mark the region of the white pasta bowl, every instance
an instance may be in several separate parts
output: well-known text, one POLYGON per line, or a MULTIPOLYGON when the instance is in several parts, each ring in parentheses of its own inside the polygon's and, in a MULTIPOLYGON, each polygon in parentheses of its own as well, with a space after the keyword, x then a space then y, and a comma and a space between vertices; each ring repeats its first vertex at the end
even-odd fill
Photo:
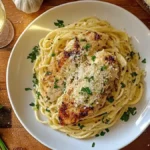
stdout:
POLYGON ((130 143, 138 137, 146 128, 150 123, 150 78, 148 78, 150 75, 150 58, 149 60, 150 52, 150 32, 146 26, 137 18, 133 15, 125 10, 117 6, 107 3, 103 2, 91 1, 79 1, 58 6, 47 11, 41 15, 30 24, 21 35, 15 45, 12 51, 8 62, 7 73, 7 87, 9 99, 13 109, 16 115, 21 123, 24 127, 33 137, 46 146, 53 149, 62 150, 93 150, 91 149, 97 150, 101 149, 108 150, 114 150, 119 149, 125 146, 130 143), (84 140, 80 140, 72 138, 67 136, 63 133, 54 130, 47 126, 37 122, 35 118, 34 113, 29 104, 34 101, 33 97, 31 92, 26 92, 24 89, 27 87, 32 87, 32 69, 33 65, 27 58, 28 55, 33 47, 38 44, 39 40, 43 37, 52 29, 56 28, 53 23, 58 19, 64 20, 65 24, 69 24, 80 19, 89 16, 96 16, 101 19, 106 20, 111 23, 111 25, 118 29, 125 30, 129 35, 132 39, 132 42, 136 50, 140 53, 142 58, 146 58, 147 62, 146 64, 142 66, 146 71, 145 86, 145 90, 144 95, 141 101, 136 105, 137 109, 137 114, 133 117, 131 117, 129 121, 125 123, 120 121, 111 128, 109 133, 102 137, 97 137, 89 139, 84 140), (95 141, 95 146, 93 149, 92 144, 95 141))

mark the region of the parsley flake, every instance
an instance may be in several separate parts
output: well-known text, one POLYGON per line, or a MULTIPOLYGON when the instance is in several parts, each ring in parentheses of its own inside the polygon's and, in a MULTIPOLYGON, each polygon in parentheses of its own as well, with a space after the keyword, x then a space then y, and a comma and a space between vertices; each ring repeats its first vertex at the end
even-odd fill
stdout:
POLYGON ((30 106, 34 107, 35 105, 33 102, 29 104, 30 106))
POLYGON ((95 137, 99 137, 99 134, 96 134, 95 137))
POLYGON ((33 89, 30 88, 25 88, 25 91, 29 91, 33 89))
POLYGON ((95 142, 93 142, 92 145, 92 147, 95 147, 95 142))
POLYGON ((57 79, 55 79, 54 86, 54 88, 59 88, 59 86, 57 84, 59 80, 57 79))
POLYGON ((91 82, 91 80, 94 80, 94 76, 90 76, 92 77, 87 77, 83 78, 85 79, 89 82, 91 82))
POLYGON ((66 26, 64 25, 64 21, 63 20, 59 20, 58 18, 57 22, 53 22, 55 23, 53 24, 59 28, 66 26))
POLYGON ((88 88, 90 87, 82 87, 81 91, 86 93, 90 95, 92 95, 92 93, 90 89, 88 88))
POLYGON ((146 59, 145 57, 142 61, 142 63, 146 63, 146 59))
POLYGON ((112 95, 111 97, 107 97, 107 102, 108 100, 111 104, 114 100, 114 97, 112 95))
POLYGON ((39 99, 41 95, 41 93, 37 91, 36 92, 37 98, 39 99))
POLYGON ((130 58, 131 56, 132 60, 135 54, 135 52, 131 51, 130 54, 130 58))
POLYGON ((33 85, 34 88, 37 84, 38 86, 38 82, 39 82, 36 76, 36 73, 34 73, 33 76, 33 81, 32 79, 33 85))
POLYGON ((84 48, 87 52, 91 46, 88 42, 84 47, 84 48))
POLYGON ((78 127, 81 129, 84 127, 86 126, 80 124, 79 122, 78 124, 78 127))
POLYGON ((32 51, 27 57, 27 59, 31 59, 31 63, 33 63, 36 59, 39 54, 39 50, 40 50, 39 46, 35 46, 32 50, 32 51))
POLYGON ((50 111, 47 107, 46 110, 47 112, 51 112, 50 111))
POLYGON ((103 71, 107 69, 107 66, 103 65, 105 66, 102 66, 100 70, 103 71))
POLYGON ((122 81, 121 84, 121 88, 125 88, 126 86, 122 81))
POLYGON ((133 115, 137 114, 136 113, 136 108, 135 107, 133 108, 129 107, 127 111, 125 112, 124 113, 121 118, 121 120, 127 122, 129 120, 130 116, 130 114, 133 115))
POLYGON ((91 58, 93 62, 95 61, 96 57, 97 56, 92 56, 91 58))
POLYGON ((102 136, 106 135, 105 134, 105 132, 103 131, 99 134, 102 136))
POLYGON ((55 52, 54 54, 53 52, 51 56, 54 57, 55 56, 55 52))
POLYGON ((131 75, 133 77, 137 76, 138 74, 136 72, 132 72, 131 75))
POLYGON ((109 129, 108 128, 104 129, 107 131, 105 132, 109 132, 109 129))

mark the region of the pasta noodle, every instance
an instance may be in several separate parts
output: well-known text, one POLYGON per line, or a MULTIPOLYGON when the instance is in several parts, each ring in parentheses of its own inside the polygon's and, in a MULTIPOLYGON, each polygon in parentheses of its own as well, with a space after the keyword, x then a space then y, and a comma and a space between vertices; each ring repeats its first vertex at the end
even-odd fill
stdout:
POLYGON ((34 75, 34 79, 37 83, 34 87, 33 93, 37 107, 38 104, 39 109, 35 109, 36 119, 42 123, 47 124, 52 128, 64 132, 68 135, 80 139, 93 137, 105 129, 115 125, 127 109, 139 102, 142 96, 144 88, 143 83, 143 72, 139 66, 139 55, 133 48, 130 42, 130 39, 126 33, 115 29, 107 22, 94 17, 89 17, 67 26, 50 31, 46 37, 40 40, 39 45, 40 51, 33 68, 34 75), (65 95, 70 92, 69 97, 74 98, 76 104, 72 104, 67 98, 66 106, 62 106, 65 101, 65 95), (105 73, 108 76, 113 69, 115 69, 107 79, 109 84, 105 83, 101 85, 102 80, 100 76, 105 77, 105 73), (86 113, 81 117, 81 106, 84 106, 86 113), (72 115, 66 114, 66 111, 73 113, 72 108, 75 114, 73 118, 68 118, 72 115), (46 120, 42 120, 39 116, 41 115, 46 117, 46 120), (103 58, 107 59, 109 60, 99 60, 103 58), (75 112, 80 112, 80 116, 75 112), (92 76, 87 77, 88 73, 92 76), (68 90, 72 87, 72 91, 68 90), (74 117, 78 115, 78 119, 74 117), (88 99, 88 102, 83 100, 88 99), (66 117, 69 120, 65 120, 66 117), (80 77, 84 75, 87 76, 80 77), (71 107, 69 111, 69 106, 71 107), (106 63, 107 67, 104 64, 106 63), (87 86, 82 87, 83 85, 87 86), (100 98, 96 97, 100 96, 100 98))

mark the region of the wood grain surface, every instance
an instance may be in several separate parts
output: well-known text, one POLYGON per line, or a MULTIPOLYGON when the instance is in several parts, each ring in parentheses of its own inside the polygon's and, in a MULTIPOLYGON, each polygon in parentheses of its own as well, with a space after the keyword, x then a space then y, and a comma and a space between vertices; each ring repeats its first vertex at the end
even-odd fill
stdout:
MULTIPOLYGON (((12 0, 2 0, 5 6, 7 14, 7 18, 13 23, 15 30, 15 36, 13 41, 6 47, 2 49, 0 49, 0 104, 4 105, 7 108, 12 109, 11 106, 8 99, 6 87, 6 72, 7 62, 12 48, 19 36, 29 23, 42 13, 47 10, 55 6, 65 3, 73 1, 74 0, 45 0, 41 8, 38 12, 31 14, 26 14, 16 9, 15 5, 13 4, 12 0)), ((41 150, 48 150, 48 149, 37 141, 25 130, 16 117, 13 111, 13 109, 11 112, 11 127, 7 128, 0 128, 0 135, 10 150, 34 150, 32 149, 41 150)), ((104 0, 104 1, 112 3, 124 8, 132 13, 145 23, 145 24, 150 30, 150 15, 149 15, 137 4, 136 0, 104 0)), ((129 145, 126 147, 122 149, 124 150, 150 150, 150 126, 142 135, 129 145)), ((105 148, 101 149, 105 150, 105 148)))

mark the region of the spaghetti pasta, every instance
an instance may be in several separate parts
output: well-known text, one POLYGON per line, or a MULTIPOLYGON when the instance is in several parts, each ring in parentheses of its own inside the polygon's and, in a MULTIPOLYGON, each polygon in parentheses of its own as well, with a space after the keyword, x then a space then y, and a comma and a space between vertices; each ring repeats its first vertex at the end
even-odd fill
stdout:
POLYGON ((139 55, 133 48, 130 42, 130 39, 126 33, 115 29, 107 22, 94 17, 88 17, 90 18, 85 18, 77 22, 64 27, 53 30, 44 38, 40 40, 39 47, 40 48, 39 55, 36 60, 33 67, 34 77, 37 83, 34 87, 33 91, 36 104, 40 109, 35 109, 36 119, 42 123, 47 124, 52 128, 64 132, 73 137, 81 139, 93 137, 101 131, 112 126, 120 119, 124 112, 128 110, 128 108, 139 102, 142 96, 144 88, 143 83, 143 72, 140 68, 138 63, 139 61, 139 55), (43 121, 39 116, 39 112, 48 119, 43 121))

